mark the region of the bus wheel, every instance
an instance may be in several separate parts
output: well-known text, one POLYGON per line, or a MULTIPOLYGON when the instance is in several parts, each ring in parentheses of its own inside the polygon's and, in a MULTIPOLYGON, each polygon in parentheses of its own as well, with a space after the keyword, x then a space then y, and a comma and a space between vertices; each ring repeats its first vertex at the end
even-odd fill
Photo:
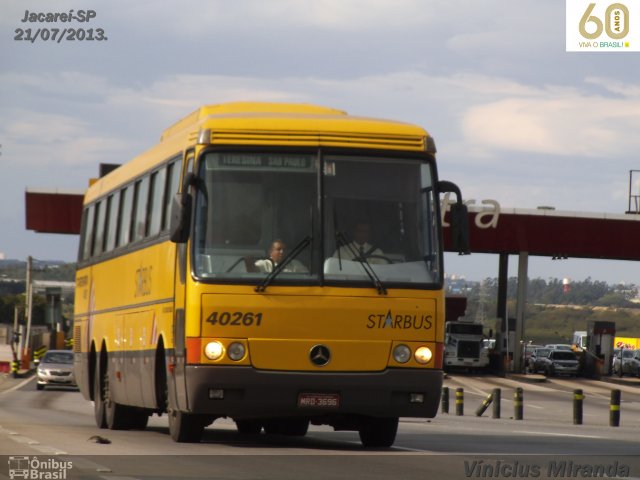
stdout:
POLYGON ((96 362, 96 366, 93 385, 94 391, 94 415, 96 424, 99 428, 103 429, 107 428, 105 413, 105 404, 104 389, 102 388, 101 381, 99 362, 96 362))
POLYGON ((398 426, 398 418, 396 417, 386 418, 370 417, 363 420, 359 430, 359 436, 364 447, 389 447, 394 443, 398 426))
POLYGON ((265 420, 263 424, 265 433, 265 434, 270 435, 279 435, 284 434, 283 428, 283 424, 284 420, 277 418, 272 418, 265 420))
POLYGON ((235 420, 236 426, 239 433, 243 435, 257 435, 261 433, 262 427, 262 423, 257 420, 235 420))
POLYGON ((130 428, 130 411, 126 406, 119 404, 112 399, 112 394, 110 388, 108 369, 105 369, 103 380, 103 386, 105 410, 105 418, 107 427, 112 430, 124 430, 130 428))
POLYGON ((280 429, 282 434, 290 436, 305 436, 308 430, 309 425, 309 421, 306 419, 291 418, 293 419, 283 419, 281 422, 280 429))
POLYGON ((171 438, 176 442, 185 443, 195 443, 200 442, 206 424, 200 416, 179 411, 170 411, 168 415, 169 419, 169 430, 171 438))
POLYGON ((127 427, 134 430, 144 430, 147 426, 149 418, 149 414, 146 412, 140 409, 131 408, 128 414, 128 423, 127 427))

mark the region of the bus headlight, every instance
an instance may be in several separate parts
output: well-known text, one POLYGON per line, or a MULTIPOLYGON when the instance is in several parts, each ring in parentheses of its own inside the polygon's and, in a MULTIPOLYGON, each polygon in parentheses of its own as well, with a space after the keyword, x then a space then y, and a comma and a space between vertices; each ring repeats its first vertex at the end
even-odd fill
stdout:
POLYGON ((400 344, 395 347, 393 351, 393 357, 396 362, 401 363, 406 363, 410 359, 411 355, 411 350, 405 344, 400 344))
POLYGON ((227 349, 227 354, 230 359, 234 361, 239 361, 245 356, 246 350, 245 346, 239 342, 234 342, 229 345, 227 349))
POLYGON ((217 360, 221 358, 224 352, 224 347, 219 341, 213 341, 208 343, 205 347, 204 352, 205 356, 210 360, 217 360))
POLYGON ((422 346, 417 349, 414 355, 415 360, 419 363, 422 364, 426 364, 430 362, 433 357, 433 354, 431 350, 427 347, 422 346))

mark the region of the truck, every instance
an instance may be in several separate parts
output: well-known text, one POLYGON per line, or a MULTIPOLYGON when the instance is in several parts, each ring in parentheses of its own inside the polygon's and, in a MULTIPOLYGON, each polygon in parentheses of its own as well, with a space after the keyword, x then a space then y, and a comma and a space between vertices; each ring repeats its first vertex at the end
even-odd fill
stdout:
POLYGON ((574 331, 573 336, 572 343, 572 347, 573 345, 575 351, 581 351, 587 348, 587 335, 588 337, 587 331, 574 331))
POLYGON ((489 365, 489 342, 485 342, 486 338, 483 331, 483 325, 477 322, 460 320, 450 321, 445 323, 445 339, 444 362, 444 369, 449 370, 453 368, 466 368, 470 370, 478 370, 487 368, 489 365))

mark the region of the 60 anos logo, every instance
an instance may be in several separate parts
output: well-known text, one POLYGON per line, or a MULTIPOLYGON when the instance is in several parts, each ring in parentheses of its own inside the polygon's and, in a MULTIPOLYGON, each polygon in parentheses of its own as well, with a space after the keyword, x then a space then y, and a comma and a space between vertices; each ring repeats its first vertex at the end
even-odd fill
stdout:
POLYGON ((566 51, 571 52, 635 52, 640 51, 640 5, 639 0, 620 2, 613 0, 566 0, 566 51))
POLYGON ((593 13, 597 3, 590 3, 581 18, 578 26, 580 35, 585 38, 591 40, 599 38, 602 34, 604 30, 609 38, 616 40, 620 40, 626 37, 629 32, 629 10, 626 5, 619 3, 613 3, 606 8, 603 19, 593 13))

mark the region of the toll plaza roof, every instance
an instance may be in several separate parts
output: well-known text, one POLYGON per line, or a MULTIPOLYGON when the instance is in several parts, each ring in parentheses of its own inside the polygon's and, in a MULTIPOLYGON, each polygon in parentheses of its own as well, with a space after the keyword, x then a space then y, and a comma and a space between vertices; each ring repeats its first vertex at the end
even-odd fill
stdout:
MULTIPOLYGON (((516 254, 523 252, 536 256, 612 259, 621 260, 640 260, 640 214, 615 214, 562 211, 546 208, 534 209, 502 208, 496 205, 482 206, 473 205, 469 206, 470 251, 476 253, 516 254)), ((449 228, 444 228, 445 250, 452 252, 449 228)))
POLYGON ((83 199, 83 192, 70 190, 27 188, 25 194, 26 229, 42 233, 79 234, 80 230, 83 199))

